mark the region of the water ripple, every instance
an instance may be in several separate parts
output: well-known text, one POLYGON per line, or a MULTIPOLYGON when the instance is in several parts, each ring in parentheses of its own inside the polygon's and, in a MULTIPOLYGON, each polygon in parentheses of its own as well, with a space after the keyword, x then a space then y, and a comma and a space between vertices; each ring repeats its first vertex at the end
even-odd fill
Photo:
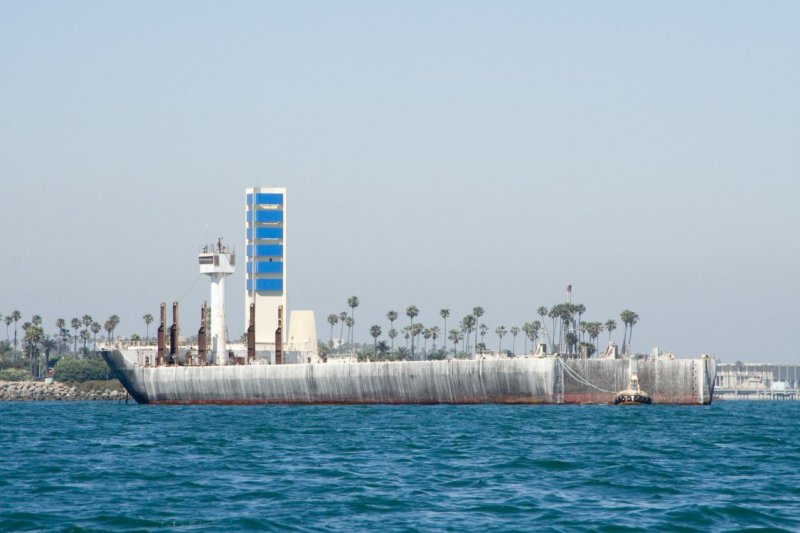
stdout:
POLYGON ((800 529, 800 403, 720 403, 707 407, 655 406, 647 408, 616 408, 608 406, 225 406, 162 407, 90 402, 0 404, 0 531, 237 531, 470 530, 629 531, 646 529, 683 531, 761 529, 794 531, 800 529))

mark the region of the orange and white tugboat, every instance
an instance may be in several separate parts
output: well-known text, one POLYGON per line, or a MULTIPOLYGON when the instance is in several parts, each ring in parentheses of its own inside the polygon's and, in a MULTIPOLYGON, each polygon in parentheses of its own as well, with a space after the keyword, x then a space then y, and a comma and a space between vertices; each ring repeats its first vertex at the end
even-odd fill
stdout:
POLYGON ((627 389, 621 391, 616 394, 613 403, 616 405, 634 405, 651 404, 652 402, 650 395, 646 392, 641 390, 638 377, 638 372, 634 371, 631 374, 629 385, 627 389))

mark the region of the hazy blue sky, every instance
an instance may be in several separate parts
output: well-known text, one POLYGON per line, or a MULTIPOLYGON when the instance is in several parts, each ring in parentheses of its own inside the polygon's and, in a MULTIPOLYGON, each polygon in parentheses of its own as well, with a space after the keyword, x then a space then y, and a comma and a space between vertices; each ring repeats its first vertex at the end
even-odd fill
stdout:
MULTIPOLYGON (((535 308, 563 301, 566 284, 589 310, 583 319, 604 321, 629 307, 642 317, 633 334, 634 349, 644 352, 655 345, 686 357, 708 352, 728 361, 800 361, 797 330, 800 283, 800 2, 45 2, 0 0, 0 217, 3 245, 0 267, 0 313, 42 314, 49 332, 58 317, 119 315, 121 334, 144 333, 143 313, 157 314, 159 302, 181 300, 184 332, 196 330, 199 304, 208 297, 208 283, 198 275, 197 248, 220 235, 244 253, 244 189, 248 186, 286 186, 289 190, 288 281, 289 308, 315 310, 321 339, 328 340, 327 313, 345 311, 347 296, 358 295, 356 339, 367 340, 371 323, 389 329, 384 313, 417 304, 423 324, 442 326, 438 309, 451 308, 451 325, 479 304, 491 329, 536 319, 535 308)), ((244 328, 242 263, 229 285, 229 332, 238 336, 244 328)))

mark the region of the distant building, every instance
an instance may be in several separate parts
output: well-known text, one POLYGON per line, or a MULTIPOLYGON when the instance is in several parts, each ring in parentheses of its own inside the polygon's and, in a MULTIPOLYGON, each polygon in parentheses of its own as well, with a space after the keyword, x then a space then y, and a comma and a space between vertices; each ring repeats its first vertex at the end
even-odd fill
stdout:
MULTIPOLYGON (((281 305, 284 310, 284 321, 288 316, 287 308, 286 249, 287 208, 285 188, 273 188, 256 187, 246 189, 246 226, 245 317, 249 321, 249 305, 255 302, 255 338, 257 351, 275 352, 275 332, 278 326, 278 309, 281 305)), ((283 340, 285 344, 288 327, 284 322, 283 331, 283 340)))
POLYGON ((795 400, 800 399, 798 392, 798 364, 780 364, 718 363, 715 381, 715 397, 723 399, 736 400, 779 400, 788 399, 795 400))
POLYGON ((245 317, 248 322, 250 304, 255 303, 255 333, 256 351, 274 363, 275 333, 278 327, 278 308, 283 307, 282 339, 285 363, 305 363, 315 361, 318 355, 315 319, 313 311, 288 311, 287 303, 287 190, 281 187, 255 187, 246 189, 245 223, 246 237, 245 300, 245 317))

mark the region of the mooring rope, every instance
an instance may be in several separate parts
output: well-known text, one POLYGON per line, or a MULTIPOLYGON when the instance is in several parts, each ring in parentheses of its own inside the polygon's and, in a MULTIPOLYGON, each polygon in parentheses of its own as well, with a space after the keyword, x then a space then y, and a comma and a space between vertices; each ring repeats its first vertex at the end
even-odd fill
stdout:
POLYGON ((579 375, 573 370, 567 366, 565 362, 560 358, 558 360, 561 365, 563 370, 571 377, 576 381, 581 384, 591 387, 599 391, 607 393, 614 393, 618 391, 611 391, 603 389, 592 384, 584 378, 579 375))

